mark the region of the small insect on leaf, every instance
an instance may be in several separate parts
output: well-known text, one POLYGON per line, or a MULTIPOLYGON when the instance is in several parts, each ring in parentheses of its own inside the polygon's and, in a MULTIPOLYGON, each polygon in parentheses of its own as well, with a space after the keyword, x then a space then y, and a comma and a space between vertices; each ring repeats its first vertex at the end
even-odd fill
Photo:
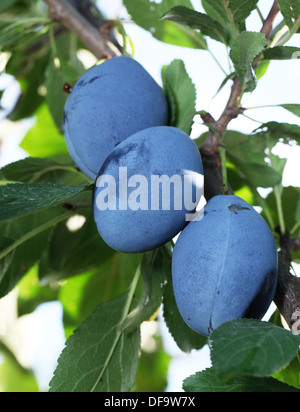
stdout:
POLYGON ((63 91, 70 94, 71 93, 73 88, 72 87, 69 83, 65 83, 63 86, 63 91))

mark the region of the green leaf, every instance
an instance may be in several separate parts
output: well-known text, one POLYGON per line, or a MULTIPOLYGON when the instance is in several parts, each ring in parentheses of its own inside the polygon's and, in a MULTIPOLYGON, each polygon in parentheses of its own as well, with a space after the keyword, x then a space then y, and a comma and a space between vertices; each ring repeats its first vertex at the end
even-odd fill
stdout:
POLYGON ((74 67, 71 63, 61 58, 55 57, 57 56, 52 56, 51 60, 46 73, 46 86, 47 90, 46 101, 48 105, 50 112, 57 127, 60 132, 63 133, 63 118, 64 108, 68 95, 67 93, 63 91, 63 87, 65 83, 73 85, 77 79, 80 73, 74 67))
POLYGON ((4 350, 4 359, 2 359, 3 354, 1 350, 3 346, 0 341, 0 353, 1 357, 0 374, 0 384, 1 392, 6 393, 15 392, 22 393, 26 393, 39 392, 39 390, 37 382, 33 372, 21 366, 14 355, 8 350, 4 350))
POLYGON ((294 335, 290 332, 273 324, 256 320, 248 319, 237 319, 223 324, 213 331, 209 338, 209 342, 211 350, 211 360, 218 376, 222 379, 241 374, 252 375, 258 377, 268 376, 289 364, 298 352, 300 343, 300 336, 294 335))
POLYGON ((299 20, 300 14, 300 4, 298 0, 278 0, 280 10, 284 18, 286 25, 291 29, 292 29, 297 19, 299 20))
POLYGON ((134 387, 134 392, 164 392, 168 384, 168 374, 170 362, 172 358, 165 350, 162 337, 156 334, 153 336, 153 340, 155 343, 155 351, 144 350, 142 349, 140 355, 138 369, 134 387))
POLYGON ((17 183, 15 184, 9 184, 5 186, 0 186, 0 221, 6 220, 20 216, 26 215, 38 210, 48 208, 62 203, 74 196, 84 191, 86 187, 80 186, 71 186, 48 183, 25 183, 21 184, 17 183))
MULTIPOLYGON (((0 261, 0 278, 2 278, 5 274, 9 267, 12 261, 14 254, 15 251, 14 250, 8 254, 2 259, 0 261)), ((0 237, 0 253, 4 251, 10 246, 15 242, 12 239, 4 237, 0 237)))
POLYGON ((220 23, 219 23, 206 14, 201 13, 189 8, 182 6, 178 6, 173 8, 166 13, 160 18, 168 20, 189 26, 191 28, 200 30, 203 35, 208 36, 214 39, 223 43, 228 44, 229 41, 227 32, 220 23))
MULTIPOLYGON (((64 311, 64 325, 68 333, 76 328, 89 316, 94 312, 96 306, 103 302, 108 301, 116 297, 128 289, 132 281, 136 269, 140 264, 141 254, 125 254, 116 252, 106 260, 102 255, 97 257, 98 262, 102 259, 103 263, 97 266, 89 272, 69 278, 64 280, 63 284, 59 290, 59 301, 62 303, 64 311)), ((85 266, 84 262, 81 262, 81 267, 85 266)), ((92 256, 96 255, 92 252, 92 256)))
POLYGON ((207 13, 214 17, 218 21, 225 23, 230 21, 229 12, 237 25, 245 21, 245 20, 256 7, 258 0, 250 0, 246 2, 242 2, 238 0, 202 0, 202 4, 207 13))
POLYGON ((230 21, 229 16, 227 10, 226 12, 225 1, 223 0, 216 0, 210 1, 206 0, 202 0, 202 5, 207 14, 217 21, 223 25, 227 26, 230 25, 230 21))
POLYGON ((68 340, 64 349, 58 361, 58 366, 50 383, 50 392, 126 392, 130 390, 134 382, 138 362, 140 339, 139 327, 121 330, 120 326, 129 312, 132 302, 134 288, 130 287, 128 291, 107 302, 100 304, 95 311, 74 333, 68 340))
POLYGON ((254 187, 272 187, 281 182, 282 175, 270 164, 266 163, 265 158, 265 151, 268 146, 268 141, 264 135, 259 133, 251 135, 247 135, 234 131, 228 130, 224 136, 224 143, 226 147, 226 153, 228 158, 236 167, 236 171, 247 184, 254 187))
POLYGON ((62 163, 50 158, 35 158, 30 157, 14 162, 2 168, 1 172, 6 179, 10 181, 29 183, 32 182, 47 182, 71 185, 86 185, 91 181, 76 169, 71 160, 70 159, 68 164, 67 162, 62 163))
MULTIPOLYGON (((281 196, 283 213, 287 229, 291 230, 294 226, 300 219, 299 211, 300 201, 300 187, 295 187, 290 186, 288 187, 283 187, 281 196)), ((277 202, 273 191, 266 197, 265 201, 269 212, 272 216, 275 225, 279 225, 279 218, 278 213, 277 202)), ((264 212, 261 213, 265 216, 264 212)))
POLYGON ((256 7, 258 0, 250 0, 246 1, 234 0, 202 0, 202 4, 207 14, 227 28, 231 31, 231 36, 234 37, 235 33, 240 29, 245 30, 245 20, 256 7))
POLYGON ((228 74, 222 82, 217 91, 215 95, 216 97, 218 94, 228 82, 230 80, 234 80, 235 76, 236 78, 236 73, 234 72, 229 74, 228 74))
MULTIPOLYGON (((259 0, 249 0, 245 1, 235 0, 229 0, 229 9, 230 9, 233 16, 233 18, 237 25, 239 25, 244 22, 251 13, 256 8, 258 1, 259 0)), ((223 4, 224 3, 228 2, 223 0, 223 4)))
POLYGON ((50 157, 59 154, 68 154, 68 150, 65 141, 64 136, 60 134, 52 118, 47 105, 42 105, 37 112, 37 120, 35 125, 28 132, 22 141, 20 147, 27 151, 31 156, 38 157, 50 157))
MULTIPOLYGON (((295 140, 300 145, 300 126, 295 124, 285 123, 280 123, 274 121, 263 124, 258 128, 253 131, 255 132, 259 130, 264 130, 265 135, 268 135, 273 141, 274 146, 280 139, 284 141, 284 143, 288 143, 292 140, 295 140)), ((293 110, 295 111, 295 107, 293 110)))
POLYGON ((129 13, 136 24, 148 31, 157 39, 161 41, 183 47, 198 48, 202 49, 207 47, 202 35, 189 28, 173 22, 162 20, 159 18, 174 6, 183 6, 193 8, 190 0, 163 0, 159 3, 146 0, 124 0, 124 3, 129 13))
POLYGON ((14 55, 13 53, 7 65, 7 73, 11 74, 16 76, 20 83, 21 93, 18 99, 17 103, 12 112, 8 117, 11 121, 17 121, 34 115, 36 111, 42 104, 45 98, 43 94, 40 93, 40 88, 44 85, 45 79, 45 73, 48 63, 49 55, 46 54, 39 58, 36 57, 34 60, 30 60, 27 68, 26 60, 20 59, 19 54, 14 55), (16 69, 16 65, 18 70, 17 74, 15 73, 16 69))
POLYGON ((270 60, 264 60, 257 64, 257 67, 255 71, 256 76, 257 80, 260 80, 266 73, 268 69, 270 64, 270 60))
MULTIPOLYGON (((50 20, 44 16, 40 15, 27 15, 20 13, 18 19, 14 18, 14 16, 8 12, 1 15, 0 26, 0 47, 2 51, 8 51, 12 52, 16 50, 20 50, 31 45, 35 42, 38 42, 42 36, 44 36, 47 30, 47 23, 49 24, 50 20), (19 42, 22 38, 23 42, 19 42)), ((27 53, 31 50, 29 48, 27 52, 27 53)))
POLYGON ((165 92, 170 106, 171 114, 170 125, 180 128, 189 135, 191 131, 194 115, 195 117, 196 92, 195 85, 194 85, 185 68, 183 61, 176 59, 163 69, 163 79, 165 92))
POLYGON ((271 378, 262 378, 243 376, 239 376, 226 380, 220 380, 214 369, 210 368, 186 378, 183 383, 183 388, 185 392, 237 392, 300 392, 296 389, 278 381, 278 380, 271 378))
POLYGON ((139 326, 142 322, 147 320, 157 311, 161 304, 163 297, 164 287, 166 283, 165 263, 165 259, 167 259, 167 255, 163 251, 163 249, 156 249, 146 255, 141 264, 141 273, 143 280, 143 289, 141 297, 137 305, 125 320, 123 327, 134 326, 139 326))
POLYGON ((0 12, 4 11, 4 10, 9 8, 15 5, 18 1, 19 0, 2 0, 1 3, 0 8, 0 12))
MULTIPOLYGON (((300 117, 300 104, 281 104, 280 106, 297 116, 300 117)), ((300 134, 300 130, 299 129, 299 134, 297 132, 297 137, 300 134)))
POLYGON ((300 48, 296 47, 288 46, 278 46, 271 48, 267 48, 267 49, 263 51, 262 58, 266 60, 289 60, 295 58, 294 56, 299 56, 300 52, 300 48))
POLYGON ((235 68, 237 74, 243 86, 245 92, 252 92, 256 87, 256 83, 257 83, 252 65, 253 60, 263 51, 266 43, 265 35, 261 33, 251 32, 244 32, 239 35, 233 43, 230 53, 230 56, 235 68))
POLYGON ((300 388, 300 359, 297 355, 290 363, 288 366, 280 370, 274 374, 273 373, 273 377, 289 385, 293 386, 297 388, 300 388))
POLYGON ((171 256, 169 256, 169 262, 167 266, 167 283, 165 286, 165 290, 163 304, 163 315, 169 331, 179 348, 184 352, 189 352, 193 349, 201 349, 207 342, 207 338, 198 334, 194 331, 186 324, 181 316, 176 303, 173 289, 171 269, 171 256))
POLYGON ((23 276, 39 259, 47 246, 53 230, 52 221, 65 216, 61 214, 61 208, 50 208, 45 211, 32 213, 29 218, 26 216, 17 217, 7 222, 0 223, 0 233, 3 233, 9 239, 14 242, 8 241, 5 246, 0 252, 1 257, 0 260, 0 287, 0 297, 4 296, 11 291, 23 276), (43 230, 39 230, 42 226, 43 230))
POLYGON ((53 287, 53 284, 49 285, 41 285, 38 274, 39 265, 37 263, 28 271, 18 284, 18 315, 21 316, 32 313, 38 306, 44 303, 49 302, 58 301, 58 292, 59 288, 53 287))
POLYGON ((44 281, 57 280, 90 271, 112 257, 115 251, 108 246, 99 235, 93 218, 92 209, 80 211, 73 219, 82 219, 83 225, 79 228, 70 228, 69 221, 65 221, 57 225, 52 236, 47 253, 44 257, 43 265, 40 271, 40 278, 44 281))

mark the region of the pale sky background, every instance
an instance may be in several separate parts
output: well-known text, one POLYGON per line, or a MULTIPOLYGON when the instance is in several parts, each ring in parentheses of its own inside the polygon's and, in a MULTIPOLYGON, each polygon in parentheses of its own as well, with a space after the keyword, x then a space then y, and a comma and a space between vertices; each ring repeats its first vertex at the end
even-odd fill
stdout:
MULTIPOLYGON (((197 110, 207 110, 216 118, 221 114, 228 98, 231 87, 230 83, 215 97, 216 93, 225 76, 207 52, 173 46, 155 40, 150 34, 131 23, 127 23, 126 29, 134 44, 135 52, 135 57, 161 85, 161 67, 170 63, 174 59, 181 59, 185 62, 186 68, 197 88, 197 110)), ((54 303, 41 305, 29 319, 30 337, 35 336, 35 344, 33 348, 27 336, 27 356, 37 373, 41 386, 46 389, 58 356, 64 345, 64 338, 61 327, 61 320, 62 312, 59 305, 54 303)), ((300 59, 294 61, 282 62, 271 62, 268 72, 260 81, 256 90, 251 94, 245 96, 242 103, 244 107, 253 107, 265 105, 289 103, 299 103, 300 89, 300 59)), ((166 349, 174 358, 170 366, 168 391, 180 391, 183 379, 191 374, 210 366, 209 351, 207 347, 199 351, 194 351, 189 355, 183 354, 171 338, 163 321, 160 312, 159 316, 160 322, 159 326, 162 332, 166 349)), ((5 123, 0 123, 0 136, 7 135, 0 152, 0 167, 27 155, 17 146, 24 135, 24 130, 32 124, 32 120, 27 120, 16 126, 5 123)), ((275 153, 288 159, 283 178, 283 185, 300 186, 299 174, 300 147, 278 144, 274 150, 275 153)), ((251 118, 264 122, 275 120, 299 125, 299 118, 281 108, 265 108, 246 112, 251 118)), ((116 18, 120 13, 122 5, 121 0, 98 0, 100 7, 106 12, 108 18, 116 18)), ((258 123, 241 116, 230 123, 230 128, 247 133, 258 127, 258 123)), ((228 70, 227 56, 224 46, 214 41, 209 41, 210 48, 218 58, 227 72, 228 70)), ((144 342, 152 343, 148 333, 156 330, 157 324, 152 322, 143 327, 144 342)), ((248 22, 248 29, 259 31, 261 24, 254 11, 248 22)), ((9 106, 12 97, 18 88, 11 80, 11 87, 2 103, 9 106)), ((261 0, 259 4, 264 16, 266 16, 274 0, 261 0)), ((192 137, 196 137, 206 130, 202 125, 196 125, 193 130, 192 137)), ((300 47, 299 34, 288 44, 300 47)), ((199 0, 191 1, 197 10, 201 11, 199 0)), ((273 304, 266 317, 274 310, 273 304)), ((0 77, 0 88, 3 81, 0 77)), ((121 14, 126 17, 124 10, 121 14)), ((7 300, 12 299, 10 295, 7 300)))

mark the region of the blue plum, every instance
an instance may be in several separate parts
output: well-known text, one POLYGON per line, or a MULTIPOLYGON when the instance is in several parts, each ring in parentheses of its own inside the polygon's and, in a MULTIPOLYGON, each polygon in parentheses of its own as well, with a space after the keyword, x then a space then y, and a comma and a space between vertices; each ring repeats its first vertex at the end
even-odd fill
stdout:
POLYGON ((116 250, 127 253, 138 253, 152 250, 169 241, 182 230, 188 220, 195 210, 203 192, 203 169, 201 157, 198 148, 190 137, 180 129, 167 126, 159 126, 146 129, 133 135, 120 144, 113 150, 104 163, 100 171, 94 187, 94 218, 99 232, 106 243, 116 250))
POLYGON ((82 75, 75 85, 66 103, 64 113, 64 133, 69 153, 81 171, 94 181, 101 166, 108 155, 119 143, 136 132, 149 127, 167 125, 168 121, 168 106, 166 98, 161 88, 143 67, 135 60, 126 56, 121 56, 110 59, 99 65, 95 66, 82 75))
POLYGON ((271 232, 267 224, 258 212, 245 201, 234 195, 220 195, 212 198, 204 208, 204 215, 202 219, 194 222, 190 222, 180 235, 175 245, 172 260, 172 273, 175 298, 179 310, 186 323, 194 330, 200 334, 209 336, 210 332, 226 321, 239 318, 252 318, 261 319, 268 309, 274 296, 277 282, 277 248, 271 232))

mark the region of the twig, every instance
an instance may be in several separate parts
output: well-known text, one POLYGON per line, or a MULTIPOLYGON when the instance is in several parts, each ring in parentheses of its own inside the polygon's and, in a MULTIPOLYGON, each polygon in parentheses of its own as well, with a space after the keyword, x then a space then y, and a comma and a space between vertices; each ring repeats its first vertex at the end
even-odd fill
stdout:
POLYGON ((275 0, 273 5, 268 16, 264 22, 264 23, 260 32, 263 33, 266 37, 266 39, 268 39, 273 28, 274 23, 277 16, 279 12, 279 7, 278 0, 275 0))
MULTIPOLYGON (((206 114, 206 123, 210 123, 217 132, 216 134, 211 128, 205 143, 200 149, 204 166, 205 182, 205 197, 208 199, 215 195, 224 193, 223 192, 222 165, 218 148, 220 143, 220 139, 222 140, 230 121, 237 117, 244 110, 239 108, 239 104, 242 91, 242 86, 238 78, 236 77, 233 82, 230 96, 225 108, 220 118, 216 121, 210 116, 210 119, 206 114)), ((231 187, 230 189, 229 184, 227 189, 229 194, 233 193, 231 187)))
MULTIPOLYGON (((290 272, 290 268, 292 260, 290 252, 294 246, 296 248, 299 246, 297 241, 293 243, 290 239, 290 235, 281 219, 281 230, 278 229, 280 237, 280 245, 281 249, 278 253, 278 281, 274 301, 278 309, 290 328, 292 328, 293 322, 293 315, 300 310, 300 278, 293 276, 290 272)), ((264 22, 261 32, 265 34, 267 40, 273 28, 274 22, 280 10, 279 7, 278 0, 275 0, 273 5, 267 18, 264 22)), ((277 193, 275 187, 275 196, 277 193)))
POLYGON ((116 46, 120 52, 123 52, 123 47, 121 46, 116 38, 114 31, 114 27, 108 22, 104 19, 102 15, 94 3, 90 0, 72 0, 73 5, 81 15, 95 27, 105 36, 106 40, 110 40, 110 42, 116 46))
POLYGON ((295 245, 297 251, 298 245, 297 239, 290 240, 290 235, 287 231, 284 235, 281 232, 279 226, 276 229, 280 237, 280 245, 281 249, 278 254, 278 281, 274 301, 278 309, 290 328, 292 328, 293 320, 293 314, 300 310, 300 279, 290 273, 290 267, 292 259, 290 252, 295 245), (296 245, 293 244, 293 240, 296 240, 296 245))
POLYGON ((107 39, 87 20, 69 3, 65 0, 43 0, 49 6, 50 17, 54 20, 59 22, 67 28, 77 35, 77 36, 94 55, 99 59, 116 56, 121 54, 117 47, 114 45, 107 39))
POLYGON ((292 238, 289 243, 290 250, 294 252, 300 252, 300 237, 295 237, 297 238, 292 238))
POLYGON ((273 5, 271 9, 269 14, 264 22, 263 26, 261 30, 261 33, 264 33, 266 37, 267 40, 272 30, 274 22, 278 14, 280 9, 279 8, 278 0, 275 0, 273 5))
POLYGON ((279 311, 283 317, 286 321, 289 327, 291 328, 293 323, 293 314, 300 310, 300 279, 290 273, 290 264, 289 260, 283 251, 278 252, 279 266, 279 274, 276 292, 275 294, 274 301, 279 311))

